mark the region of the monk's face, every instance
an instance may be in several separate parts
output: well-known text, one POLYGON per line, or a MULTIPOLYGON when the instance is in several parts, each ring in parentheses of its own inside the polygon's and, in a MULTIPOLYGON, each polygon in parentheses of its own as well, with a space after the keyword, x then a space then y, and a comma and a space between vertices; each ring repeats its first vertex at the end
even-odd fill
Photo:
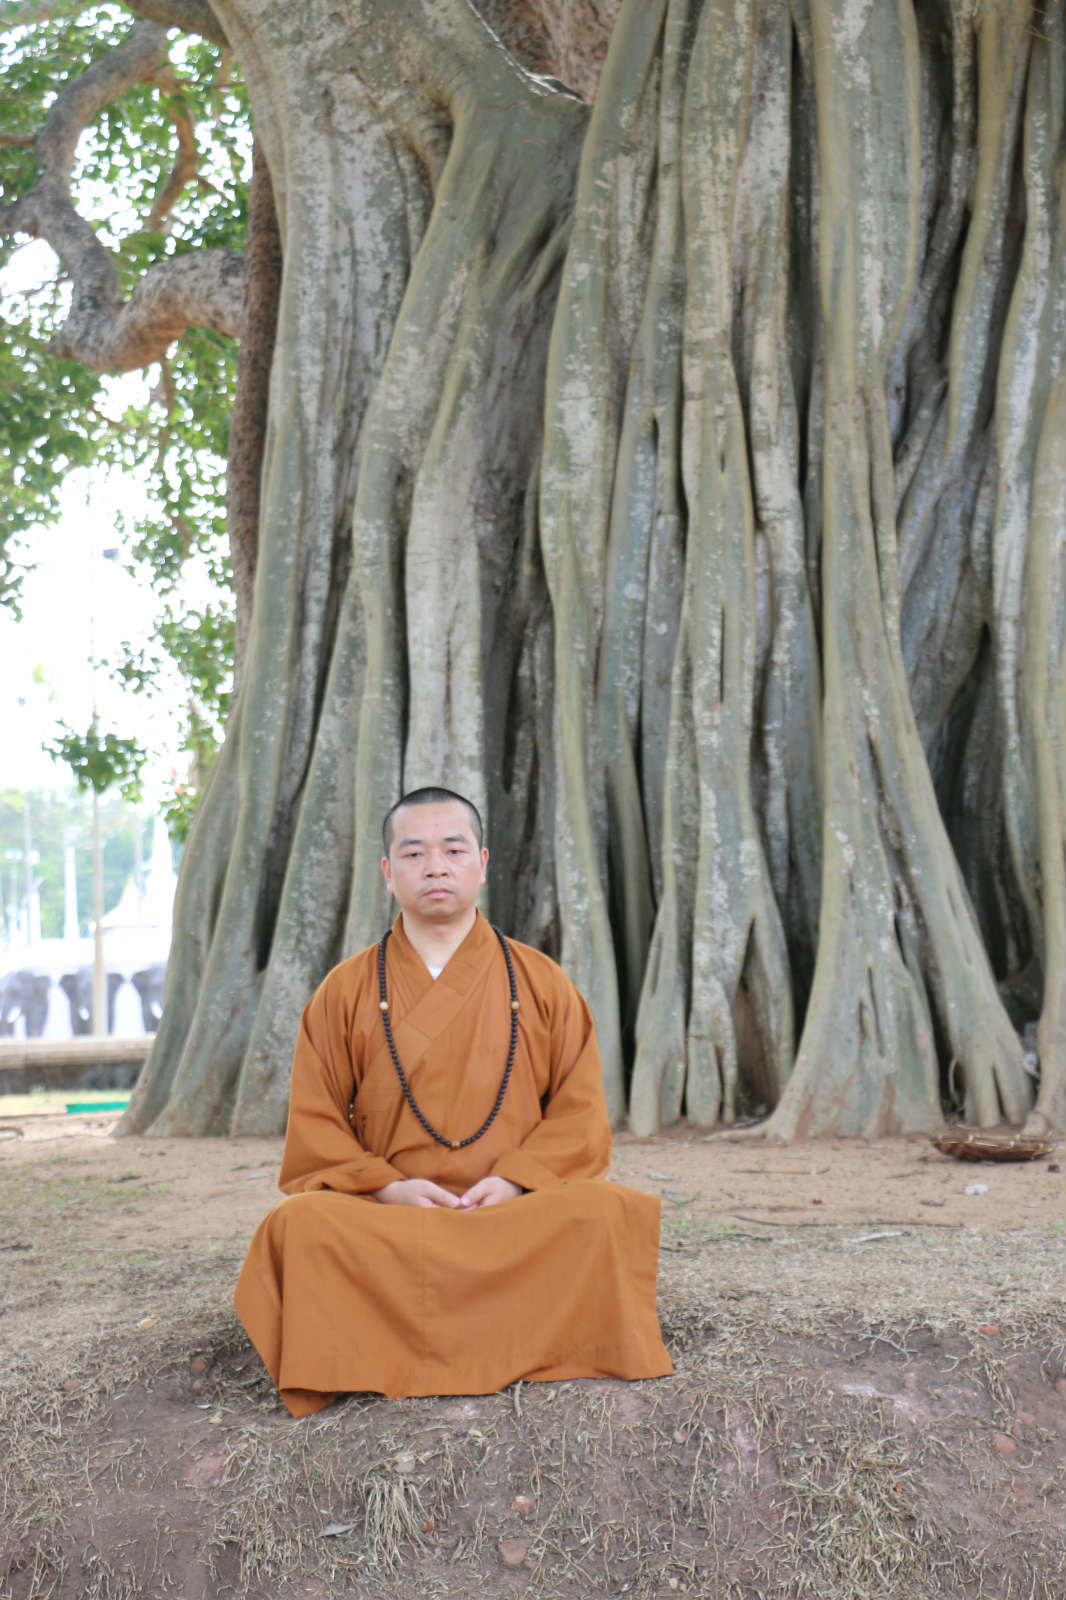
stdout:
POLYGON ((488 850, 478 848, 467 808, 458 801, 402 806, 393 817, 391 846, 382 864, 386 885, 406 916, 434 924, 467 919, 474 911, 481 885, 485 882, 488 850))

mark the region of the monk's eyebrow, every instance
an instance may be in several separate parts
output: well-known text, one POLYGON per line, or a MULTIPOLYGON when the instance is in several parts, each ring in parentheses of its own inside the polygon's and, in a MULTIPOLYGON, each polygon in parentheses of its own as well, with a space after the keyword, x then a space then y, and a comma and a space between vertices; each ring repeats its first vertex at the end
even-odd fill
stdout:
MULTIPOLYGON (((461 833, 454 835, 446 836, 442 839, 442 843, 458 843, 467 844, 471 842, 469 836, 461 833)), ((409 837, 399 841, 396 848, 401 849, 411 846, 421 845, 425 842, 419 837, 409 837)))

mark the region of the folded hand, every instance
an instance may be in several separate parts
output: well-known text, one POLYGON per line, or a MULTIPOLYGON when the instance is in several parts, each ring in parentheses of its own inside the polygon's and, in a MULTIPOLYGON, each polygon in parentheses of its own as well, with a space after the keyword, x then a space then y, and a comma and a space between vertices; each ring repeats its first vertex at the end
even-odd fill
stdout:
POLYGON ((426 1207, 457 1208, 461 1203, 456 1196, 428 1179, 413 1178, 394 1181, 374 1192, 374 1198, 382 1203, 426 1207))
POLYGON ((487 1176, 474 1185, 463 1194, 458 1203, 460 1208, 469 1210, 497 1204, 516 1197, 524 1192, 519 1186, 501 1177, 495 1176, 487 1176))

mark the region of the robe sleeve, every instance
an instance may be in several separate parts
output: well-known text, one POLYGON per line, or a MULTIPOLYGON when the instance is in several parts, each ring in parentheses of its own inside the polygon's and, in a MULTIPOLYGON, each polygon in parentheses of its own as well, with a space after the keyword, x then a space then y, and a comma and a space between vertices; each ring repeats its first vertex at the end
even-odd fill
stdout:
POLYGON ((563 1180, 603 1177, 609 1164, 611 1147, 610 1128, 603 1088, 601 1063, 592 1020, 584 1000, 563 973, 552 966, 556 987, 551 996, 549 1087, 542 1118, 516 1149, 505 1153, 492 1165, 492 1175, 503 1177, 527 1190, 539 1189, 563 1180))
POLYGON ((345 1004, 344 987, 332 974, 320 986, 303 1011, 293 1062, 288 1123, 278 1186, 287 1194, 326 1189, 352 1195, 369 1194, 404 1175, 385 1160, 362 1148, 349 1124, 348 1109, 354 1089, 354 1073, 350 1054, 348 1016, 350 1005, 345 1004))

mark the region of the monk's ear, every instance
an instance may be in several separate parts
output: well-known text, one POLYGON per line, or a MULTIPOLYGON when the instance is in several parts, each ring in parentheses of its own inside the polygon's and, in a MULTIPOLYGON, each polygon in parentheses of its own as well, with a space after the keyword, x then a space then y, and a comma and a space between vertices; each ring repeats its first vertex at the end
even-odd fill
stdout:
POLYGON ((381 866, 388 894, 392 894, 392 889, 391 876, 389 862, 387 857, 383 857, 381 861, 381 866))
POLYGON ((481 883, 486 883, 486 869, 489 856, 489 852, 487 848, 482 848, 480 853, 481 859, 481 883))

